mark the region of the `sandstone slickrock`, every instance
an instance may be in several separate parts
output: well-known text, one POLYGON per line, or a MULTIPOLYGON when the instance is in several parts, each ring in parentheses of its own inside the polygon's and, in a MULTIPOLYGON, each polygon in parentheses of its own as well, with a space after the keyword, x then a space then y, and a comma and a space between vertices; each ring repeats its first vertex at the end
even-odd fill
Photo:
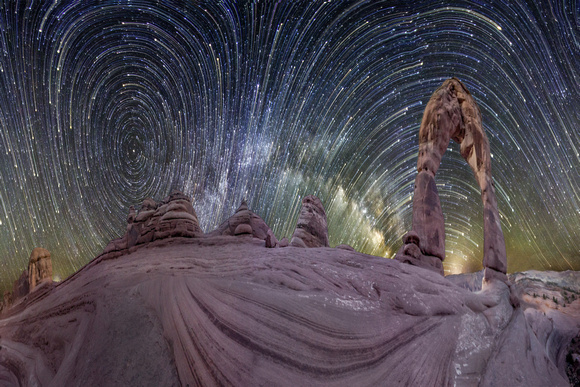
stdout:
MULTIPOLYGON (((580 338, 576 343, 575 339, 580 333, 580 272, 569 271, 563 272, 550 272, 528 271, 509 275, 509 280, 513 285, 513 292, 519 301, 520 306, 518 310, 522 312, 525 319, 527 328, 543 349, 550 360, 558 369, 561 376, 565 377, 567 372, 571 385, 577 385, 575 371, 580 369, 580 361, 576 362, 572 356, 577 350, 580 357, 580 348, 576 348, 575 343, 580 344, 580 338)), ((482 287, 483 270, 475 273, 446 276, 449 281, 461 287, 475 291, 480 291, 482 287)), ((505 332, 504 339, 512 342, 516 346, 520 345, 517 340, 528 340, 518 332, 505 332)), ((529 347, 530 341, 525 341, 528 347, 521 350, 529 357, 536 356, 537 350, 529 347)), ((494 361, 505 361, 500 355, 494 361)), ((496 378, 498 386, 502 384, 500 380, 496 378)))
MULTIPOLYGON (((0 318, 0 380, 6 384, 51 385, 265 385, 450 386, 455 385, 568 386, 559 348, 564 344, 562 328, 579 331, 580 301, 569 299, 564 308, 561 293, 558 304, 522 293, 522 307, 514 309, 509 300, 509 287, 501 281, 486 283, 480 292, 470 292, 431 271, 391 260, 340 249, 325 248, 295 249, 268 249, 257 239, 218 235, 175 240, 180 243, 143 248, 114 259, 96 259, 39 298, 26 299, 22 309, 8 309, 0 318), (533 302, 541 302, 534 308, 527 306, 533 302)), ((546 286, 532 276, 523 289, 546 286)), ((515 279, 516 286, 527 280, 515 279)), ((574 287, 566 291, 577 294, 574 287)), ((547 282, 558 282, 555 276, 547 282)))
POLYGON ((580 386, 580 331, 577 336, 573 338, 569 347, 566 357, 567 369, 566 367, 567 374, 572 385, 575 386, 580 386))
POLYGON ((413 204, 413 224, 412 229, 418 236, 421 255, 417 255, 414 247, 407 248, 405 243, 397 254, 396 259, 428 268, 431 261, 434 265, 433 270, 441 273, 440 263, 445 257, 445 238, 444 221, 434 177, 440 165, 441 159, 451 139, 460 144, 461 154, 472 169, 480 187, 484 211, 484 250, 483 265, 485 269, 484 276, 485 280, 499 279, 507 282, 507 260, 504 241, 491 172, 491 160, 489 143, 483 128, 479 109, 470 93, 456 77, 445 81, 433 94, 425 109, 419 133, 418 174, 415 181, 413 204), (410 251, 415 255, 407 255, 410 251))
POLYGON ((289 244, 295 247, 328 247, 329 245, 327 222, 325 210, 319 198, 313 195, 308 195, 302 201, 302 206, 295 230, 289 244))

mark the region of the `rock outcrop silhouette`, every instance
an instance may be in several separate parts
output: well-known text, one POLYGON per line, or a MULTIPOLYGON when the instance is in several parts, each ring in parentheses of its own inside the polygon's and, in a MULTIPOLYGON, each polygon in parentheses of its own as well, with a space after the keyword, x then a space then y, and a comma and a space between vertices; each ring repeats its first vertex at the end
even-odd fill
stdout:
POLYGON ((491 160, 489 143, 483 128, 480 111, 468 90, 456 77, 445 81, 433 94, 425 109, 419 133, 418 173, 415 182, 413 202, 413 221, 412 232, 404 237, 403 245, 396 256, 397 260, 430 269, 443 274, 442 262, 445 257, 445 225, 435 181, 435 176, 444 153, 452 139, 460 144, 461 154, 472 169, 480 187, 484 210, 484 248, 483 265, 485 269, 484 279, 498 278, 507 282, 507 257, 491 172, 491 160))
POLYGON ((48 285, 49 288, 53 283, 53 274, 51 256, 50 252, 46 249, 38 247, 33 249, 29 257, 28 268, 23 271, 18 279, 14 281, 12 291, 5 291, 2 302, 0 302, 0 311, 12 307, 12 305, 43 285, 48 285))

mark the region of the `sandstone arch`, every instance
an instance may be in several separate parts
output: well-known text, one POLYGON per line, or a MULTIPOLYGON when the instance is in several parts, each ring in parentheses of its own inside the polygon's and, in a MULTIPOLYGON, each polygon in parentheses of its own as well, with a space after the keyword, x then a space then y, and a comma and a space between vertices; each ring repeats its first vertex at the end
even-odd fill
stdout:
POLYGON ((483 263, 486 279, 499 278, 506 280, 507 262, 504 239, 501 227, 491 172, 491 159, 488 139, 483 129, 480 111, 468 90, 456 77, 447 80, 434 92, 425 109, 419 133, 419 151, 413 201, 413 229, 403 239, 404 244, 395 258, 401 261, 433 269, 443 274, 442 262, 445 257, 445 227, 438 194, 434 178, 444 153, 452 139, 460 144, 461 154, 472 169, 481 190, 481 195, 484 208, 484 252, 483 263))

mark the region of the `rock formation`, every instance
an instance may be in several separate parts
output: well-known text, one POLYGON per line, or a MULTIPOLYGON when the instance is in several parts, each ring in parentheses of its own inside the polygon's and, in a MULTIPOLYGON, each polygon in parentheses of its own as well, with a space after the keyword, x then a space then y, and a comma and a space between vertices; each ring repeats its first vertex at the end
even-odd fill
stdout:
POLYGON ((302 200, 302 205, 296 228, 290 241, 290 245, 296 247, 329 247, 328 232, 326 214, 323 205, 319 198, 310 194, 302 200))
MULTIPOLYGON (((580 272, 569 271, 561 272, 542 272, 532 271, 511 274, 507 277, 512 284, 512 294, 517 298, 526 320, 526 324, 542 347, 547 349, 547 354, 562 376, 568 376, 571 385, 579 385, 580 377, 580 272)), ((446 276, 446 279, 457 285, 475 292, 481 292, 484 270, 478 272, 446 276)), ((527 356, 530 356, 529 349, 527 356)))
POLYGON ((22 273, 20 277, 15 281, 14 280, 12 295, 10 300, 15 300, 23 297, 27 295, 30 291, 29 274, 28 269, 25 269, 22 273))
POLYGON ((28 272, 28 277, 29 291, 33 291, 36 286, 44 280, 52 282, 52 265, 50 251, 39 247, 32 250, 29 261, 28 272))
POLYGON ((130 208, 127 220, 127 227, 125 235, 121 238, 111 241, 104 250, 103 254, 116 255, 120 254, 125 250, 130 249, 135 246, 149 243, 158 240, 174 237, 184 237, 188 238, 197 237, 204 234, 199 226, 197 215, 189 198, 181 192, 175 191, 159 203, 157 203, 152 199, 148 198, 144 200, 140 210, 137 213, 133 207, 130 208))
POLYGON ((266 241, 271 245, 267 247, 276 247, 277 241, 273 233, 270 228, 261 217, 249 210, 248 205, 244 199, 234 214, 220 225, 217 229, 208 234, 208 236, 222 235, 227 236, 235 235, 236 236, 250 235, 254 237, 266 241))
POLYGON ((42 248, 34 248, 31 253, 28 264, 28 268, 24 270, 18 279, 13 282, 12 292, 5 290, 3 299, 0 303, 0 310, 4 310, 11 307, 17 302, 32 292, 42 284, 52 284, 52 264, 50 252, 46 249, 42 248))
POLYGON ((415 181, 413 204, 413 219, 412 234, 404 237, 404 244, 396 255, 397 260, 431 269, 442 274, 443 270, 441 263, 445 257, 445 234, 444 221, 435 180, 435 175, 438 169, 443 155, 451 139, 460 144, 461 154, 472 169, 480 187, 484 209, 484 250, 483 265, 485 269, 485 280, 496 278, 506 281, 507 261, 504 241, 491 173, 491 159, 488 139, 483 129, 480 112, 473 98, 463 84, 456 77, 445 81, 441 87, 437 89, 426 106, 419 133, 418 174, 415 181))
POLYGON ((490 171, 489 149, 475 102, 457 79, 446 80, 427 105, 420 133, 420 149, 413 207, 413 226, 395 260, 360 254, 345 244, 329 250, 326 215, 321 201, 313 195, 305 197, 290 245, 304 248, 272 249, 289 245, 285 237, 279 243, 268 226, 242 202, 236 213, 208 235, 201 232, 193 206, 185 195, 175 192, 159 203, 147 198, 138 212, 130 208, 125 236, 110 243, 104 253, 64 281, 53 286, 37 286, 51 275, 50 253, 34 249, 26 274, 15 285, 15 293, 37 289, 0 314, 0 385, 257 385, 522 386, 565 386, 578 380, 580 365, 580 273, 518 273, 507 279, 505 251, 490 171), (484 273, 443 278, 441 262, 445 258, 443 218, 434 177, 450 138, 461 143, 461 152, 471 165, 481 187, 485 219, 484 273))
POLYGON ((499 280, 475 293, 458 287, 436 273, 392 260, 340 249, 318 248, 269 249, 257 238, 218 235, 198 238, 179 238, 175 243, 137 249, 113 259, 97 259, 40 297, 27 298, 0 316, 0 385, 102 386, 109 385, 170 386, 201 385, 449 386, 453 385, 506 386, 567 386, 566 357, 573 358, 576 350, 567 345, 580 329, 580 288, 562 284, 556 276, 549 277, 543 282, 527 273, 513 279, 522 302, 520 308, 511 307, 508 286, 499 280))

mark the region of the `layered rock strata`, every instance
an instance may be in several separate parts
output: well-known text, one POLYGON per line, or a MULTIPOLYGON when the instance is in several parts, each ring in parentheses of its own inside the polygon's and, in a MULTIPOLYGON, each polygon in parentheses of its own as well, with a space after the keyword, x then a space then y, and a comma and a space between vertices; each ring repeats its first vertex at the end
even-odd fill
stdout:
POLYGON ((172 237, 183 237, 190 238, 199 236, 203 234, 198 221, 197 215, 194 209, 190 198, 178 191, 174 191, 167 197, 157 204, 153 199, 148 198, 144 200, 140 210, 137 212, 131 206, 127 220, 127 227, 125 235, 121 238, 111 241, 104 250, 103 254, 119 254, 124 251, 138 245, 146 244, 154 241, 172 237))
POLYGON ((28 268, 23 271, 18 279, 14 281, 12 291, 4 291, 3 299, 0 303, 0 310, 4 310, 9 308, 31 293, 42 285, 53 284, 52 278, 53 274, 51 256, 50 252, 46 249, 38 247, 33 249, 29 258, 28 268))
POLYGON ((276 247, 278 242, 272 231, 262 218, 250 210, 245 200, 243 200, 238 208, 232 216, 225 221, 215 230, 208 234, 209 237, 218 235, 231 236, 236 236, 251 235, 251 236, 265 241, 267 247, 276 247))
POLYGON ((507 282, 507 260, 504 241, 491 172, 491 160, 489 143, 483 128, 479 109, 470 93, 458 79, 452 78, 445 81, 440 88, 435 91, 425 109, 419 134, 418 174, 415 181, 413 204, 413 237, 404 239, 413 241, 403 244, 395 259, 400 261, 418 265, 442 273, 441 262, 445 257, 445 236, 444 221, 435 181, 435 175, 438 169, 443 155, 451 139, 460 144, 461 154, 470 166, 480 187, 484 210, 484 250, 483 265, 485 269, 484 280, 490 280, 496 278, 507 282), (412 246, 419 246, 419 250, 412 246))
POLYGON ((302 201, 302 205, 295 230, 290 241, 290 246, 299 247, 329 247, 328 231, 326 214, 322 203, 319 198, 313 195, 308 195, 302 201))
POLYGON ((32 250, 29 260, 28 273, 28 279, 29 291, 32 291, 37 285, 43 281, 48 281, 52 282, 52 264, 50 252, 46 249, 38 247, 32 250))

